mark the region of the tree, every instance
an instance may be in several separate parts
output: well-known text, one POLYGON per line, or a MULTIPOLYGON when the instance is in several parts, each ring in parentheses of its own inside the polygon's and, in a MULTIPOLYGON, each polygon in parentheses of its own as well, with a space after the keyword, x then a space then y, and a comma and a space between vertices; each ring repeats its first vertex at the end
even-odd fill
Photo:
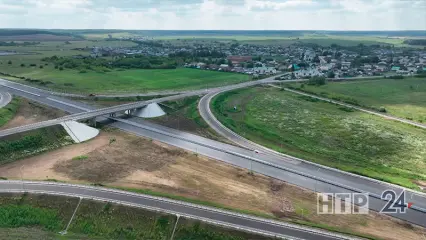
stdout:
POLYGON ((261 61, 261 57, 260 56, 256 56, 251 59, 254 61, 261 61))
POLYGON ((320 60, 318 55, 316 55, 313 60, 313 62, 318 63, 320 63, 320 60))
POLYGON ((8 64, 11 65, 12 63, 11 59, 10 61, 9 59, 8 64))
POLYGON ((325 85, 326 83, 326 79, 324 77, 320 77, 314 76, 316 77, 312 77, 308 80, 307 84, 310 85, 318 85, 316 86, 325 85))
POLYGON ((329 71, 331 72, 328 72, 327 77, 330 78, 334 78, 335 77, 335 73, 333 71, 329 71))
POLYGON ((246 68, 253 68, 254 66, 253 62, 249 62, 248 64, 247 62, 246 68))

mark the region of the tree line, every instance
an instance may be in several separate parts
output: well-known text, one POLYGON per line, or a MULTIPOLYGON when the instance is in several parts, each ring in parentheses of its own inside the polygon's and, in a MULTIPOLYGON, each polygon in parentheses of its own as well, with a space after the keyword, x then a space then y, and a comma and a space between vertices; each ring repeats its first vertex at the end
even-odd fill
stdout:
POLYGON ((151 56, 137 55, 129 57, 117 57, 113 59, 98 58, 86 57, 77 58, 69 57, 60 57, 56 56, 48 57, 43 58, 42 61, 49 62, 54 64, 56 69, 62 70, 65 69, 74 69, 82 71, 89 70, 95 70, 99 68, 103 68, 110 69, 118 68, 131 69, 135 68, 140 69, 173 69, 177 67, 178 63, 175 59, 165 57, 151 56))

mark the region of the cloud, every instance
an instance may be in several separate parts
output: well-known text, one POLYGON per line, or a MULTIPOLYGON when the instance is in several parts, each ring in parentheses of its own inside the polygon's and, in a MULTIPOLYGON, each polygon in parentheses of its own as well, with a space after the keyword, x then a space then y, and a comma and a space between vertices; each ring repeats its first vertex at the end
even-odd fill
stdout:
POLYGON ((0 27, 5 28, 107 28, 132 29, 214 29, 227 30, 244 29, 275 30, 283 29, 296 30, 300 29, 313 30, 393 30, 426 29, 426 1, 422 0, 409 1, 393 0, 118 0, 4 0, 0 0, 0 27))

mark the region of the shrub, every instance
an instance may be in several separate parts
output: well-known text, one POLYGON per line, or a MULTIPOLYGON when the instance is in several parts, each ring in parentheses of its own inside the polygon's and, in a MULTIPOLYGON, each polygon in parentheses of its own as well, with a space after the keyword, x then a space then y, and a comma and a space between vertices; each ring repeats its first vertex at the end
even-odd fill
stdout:
POLYGON ((390 76, 386 78, 393 79, 404 79, 404 77, 400 75, 393 75, 395 76, 390 76))
POLYGON ((44 68, 43 65, 40 65, 39 68, 42 69, 44 68))
POLYGON ((318 86, 327 84, 326 83, 326 79, 323 77, 313 77, 309 79, 307 83, 309 85, 316 85, 318 86))
POLYGON ((380 112, 386 113, 387 111, 384 107, 380 107, 379 109, 379 113, 380 112))
POLYGON ((19 66, 24 67, 25 67, 25 63, 24 65, 23 63, 19 66))
POLYGON ((59 66, 59 70, 62 71, 65 69, 61 66, 60 68, 59 66))
POLYGON ((12 63, 11 59, 10 61, 9 59, 8 64, 11 65, 12 63))

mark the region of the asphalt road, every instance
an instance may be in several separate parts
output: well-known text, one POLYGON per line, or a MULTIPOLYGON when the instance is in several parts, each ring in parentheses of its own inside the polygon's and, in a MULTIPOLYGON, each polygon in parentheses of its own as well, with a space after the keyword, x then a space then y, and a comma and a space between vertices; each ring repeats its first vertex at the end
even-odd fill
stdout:
POLYGON ((0 108, 2 108, 6 106, 12 99, 12 98, 11 94, 1 89, 0 90, 0 108))
MULTIPOLYGON (((380 194, 383 189, 394 188, 398 193, 403 189, 389 186, 388 185, 329 169, 325 169, 302 161, 291 157, 283 157, 279 155, 271 154, 264 152, 255 156, 253 151, 246 149, 218 142, 187 133, 146 122, 139 123, 131 119, 115 119, 119 121, 111 124, 112 125, 126 131, 142 136, 148 137, 154 139, 204 155, 238 166, 249 169, 251 168, 256 172, 280 179, 296 185, 320 192, 367 192, 372 193, 370 200, 370 209, 378 211, 385 205, 384 201, 377 198, 377 194, 380 194)), ((57 98, 53 102, 51 96, 42 94, 35 89, 29 88, 21 87, 20 91, 9 89, 13 93, 53 107, 58 108, 71 113, 76 113, 83 112, 88 109, 95 109, 94 107, 84 104, 65 99, 57 98), (27 93, 22 91, 31 91, 37 95, 27 93)), ((425 215, 423 212, 413 209, 409 209, 406 214, 399 214, 394 216, 421 226, 426 226, 425 215)), ((415 207, 426 208, 426 202, 424 197, 413 193, 408 195, 409 200, 413 202, 415 207)))
POLYGON ((297 225, 280 222, 227 211, 168 199, 104 188, 48 182, 32 182, 10 181, 0 181, 0 192, 26 192, 70 196, 111 202, 163 212, 169 213, 220 225, 235 228, 267 235, 290 239, 324 240, 341 239, 356 239, 354 238, 301 226, 297 225))

